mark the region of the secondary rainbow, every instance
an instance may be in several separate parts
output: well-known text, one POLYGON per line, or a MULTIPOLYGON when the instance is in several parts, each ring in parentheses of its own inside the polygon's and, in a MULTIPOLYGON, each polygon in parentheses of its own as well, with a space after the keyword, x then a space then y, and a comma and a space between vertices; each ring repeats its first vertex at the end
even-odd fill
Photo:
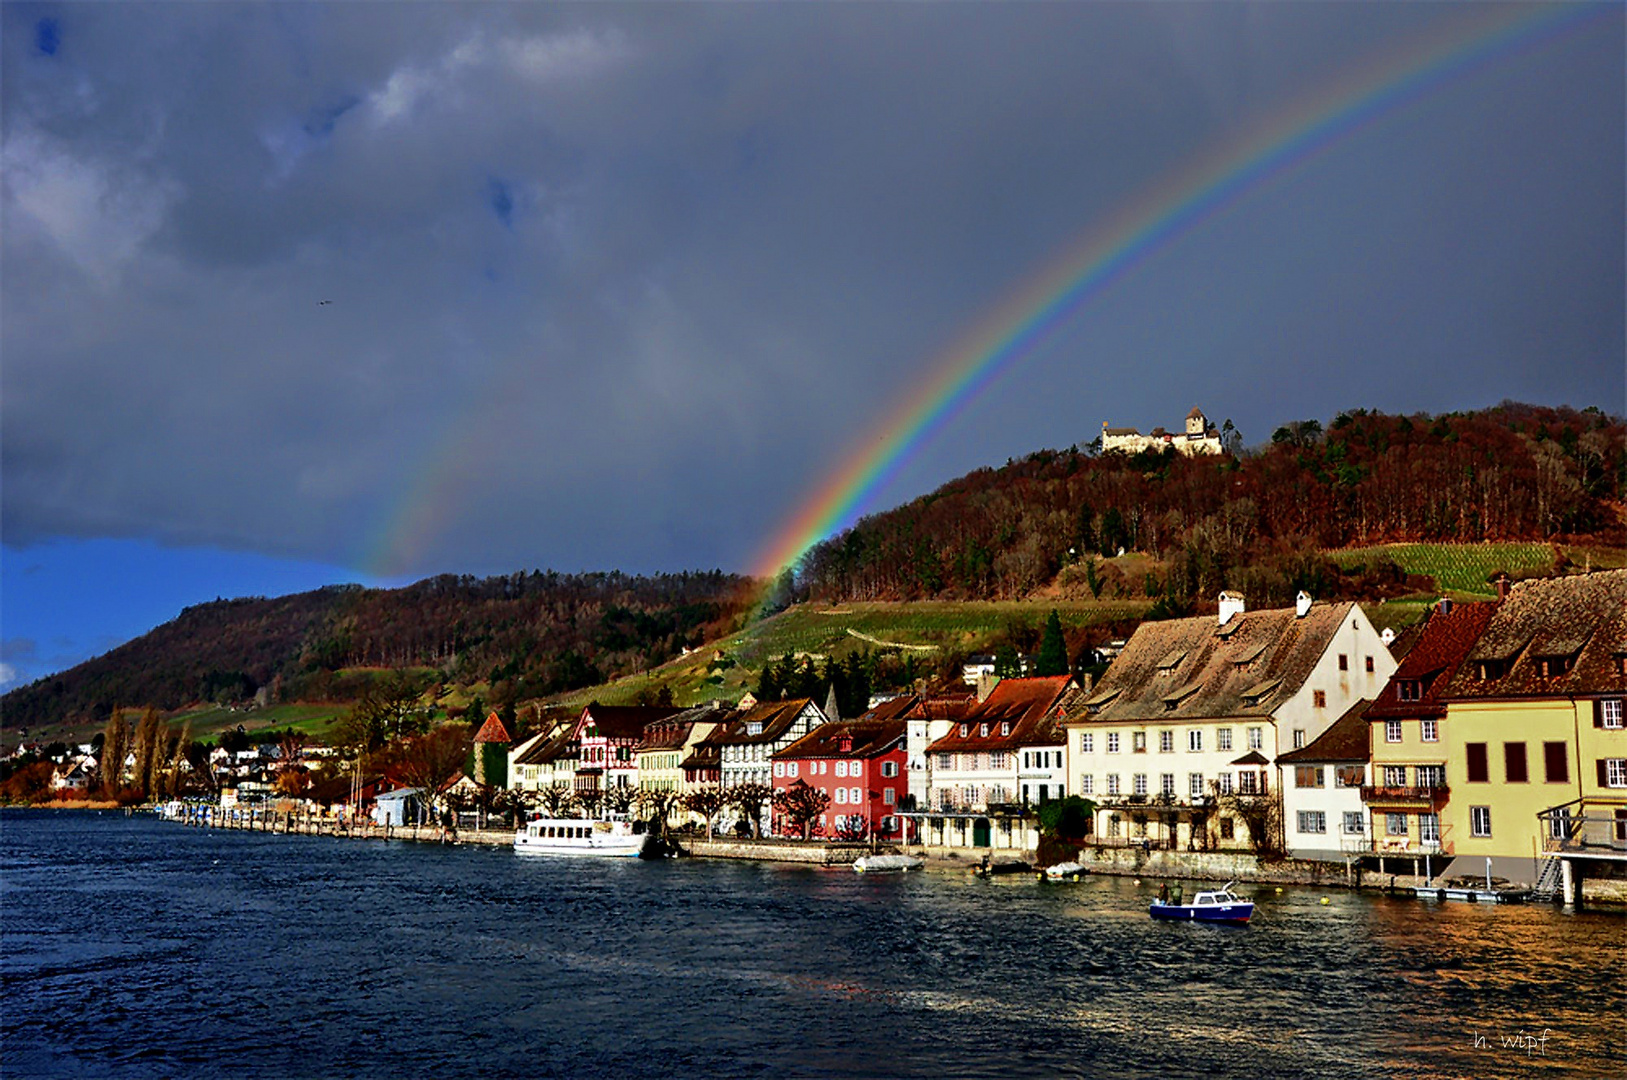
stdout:
POLYGON ((1089 303, 1144 262, 1257 191, 1367 127, 1476 70, 1515 57, 1601 19, 1617 9, 1609 6, 1542 5, 1534 8, 1508 9, 1449 25, 1404 50, 1334 81, 1320 94, 1228 146, 1200 155, 1162 180, 1147 195, 1123 207, 999 303, 929 366, 933 374, 900 402, 780 529, 753 568, 756 577, 769 580, 797 562, 816 543, 847 528, 869 508, 870 501, 921 449, 1018 361, 1038 347, 1089 303))

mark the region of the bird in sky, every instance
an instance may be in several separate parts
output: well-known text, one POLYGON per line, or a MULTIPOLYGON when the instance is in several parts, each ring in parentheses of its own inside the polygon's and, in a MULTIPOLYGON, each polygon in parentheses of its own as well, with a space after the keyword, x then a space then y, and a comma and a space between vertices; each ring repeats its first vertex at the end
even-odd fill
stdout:
POLYGON ((319 301, 318 302, 318 306, 323 306, 330 305, 333 301, 330 299, 324 299, 319 301))

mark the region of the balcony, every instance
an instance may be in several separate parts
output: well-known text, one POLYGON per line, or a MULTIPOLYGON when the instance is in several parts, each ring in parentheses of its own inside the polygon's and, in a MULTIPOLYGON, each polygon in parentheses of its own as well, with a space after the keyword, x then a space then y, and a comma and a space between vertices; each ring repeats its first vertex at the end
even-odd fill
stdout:
POLYGON ((1420 840, 1410 837, 1380 837, 1376 839, 1348 836, 1341 838, 1340 848, 1343 853, 1355 855, 1437 856, 1450 856, 1454 854, 1453 843, 1448 840, 1420 840))
POLYGON ((1448 802, 1450 790, 1446 785, 1428 787, 1362 786, 1359 792, 1364 803, 1378 807, 1406 810, 1436 812, 1448 802))
POLYGON ((1544 850, 1551 853, 1566 853, 1607 857, 1627 855, 1627 818, 1616 817, 1614 811, 1591 814, 1558 814, 1551 810, 1538 815, 1544 826, 1544 850), (1564 834, 1556 837, 1555 832, 1564 834))

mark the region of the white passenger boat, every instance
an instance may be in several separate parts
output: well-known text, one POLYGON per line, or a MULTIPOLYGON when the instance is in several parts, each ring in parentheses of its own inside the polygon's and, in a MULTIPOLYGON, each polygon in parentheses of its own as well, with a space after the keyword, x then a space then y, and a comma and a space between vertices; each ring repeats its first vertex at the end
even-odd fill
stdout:
POLYGON ((861 857, 853 863, 853 870, 860 872, 894 872, 918 869, 924 865, 924 860, 911 856, 899 854, 874 854, 861 857))
POLYGON ((568 856, 638 857, 652 838, 642 830, 642 823, 619 821, 596 821, 585 819, 560 819, 540 818, 529 822, 515 835, 514 848, 517 853, 568 856))

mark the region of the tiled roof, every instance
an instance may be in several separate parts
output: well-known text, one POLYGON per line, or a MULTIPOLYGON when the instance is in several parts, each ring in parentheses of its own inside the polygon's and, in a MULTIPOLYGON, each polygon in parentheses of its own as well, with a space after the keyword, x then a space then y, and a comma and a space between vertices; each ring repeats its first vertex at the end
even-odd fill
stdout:
POLYGON ((1304 747, 1278 755, 1278 764, 1336 762, 1365 762, 1370 760, 1370 725, 1366 715, 1372 703, 1369 699, 1360 699, 1325 731, 1304 747))
POLYGON ((1394 716, 1414 718, 1445 715, 1446 706, 1441 694, 1478 640, 1497 610, 1498 603, 1493 601, 1452 604, 1445 612, 1439 606, 1431 609, 1406 656, 1367 712, 1368 721, 1394 716), (1414 701, 1401 702, 1399 694, 1402 683, 1419 683, 1419 698, 1414 701))
POLYGON ((726 723, 722 723, 703 742, 714 745, 735 745, 770 744, 780 739, 805 708, 813 704, 809 697, 782 701, 760 703, 747 709, 734 711, 726 723), (758 734, 747 734, 753 724, 762 726, 758 734))
POLYGON ((1292 607, 1235 614, 1222 628, 1213 615, 1141 624, 1089 697, 1066 718, 1069 723, 1134 720, 1173 720, 1268 715, 1299 691, 1353 607, 1351 603, 1314 604, 1302 619, 1292 607))
POLYGON ((887 752, 897 746, 905 736, 906 723, 901 719, 841 722, 822 724, 807 735, 772 755, 773 760, 801 759, 858 759, 874 757, 887 752), (843 750, 845 735, 848 748, 843 750))
POLYGON ((914 694, 905 694, 880 703, 868 710, 856 719, 860 721, 878 721, 902 719, 914 713, 921 699, 914 694))
POLYGON ((563 758, 567 759, 575 756, 577 745, 574 740, 574 729, 566 727, 549 738, 540 740, 515 759, 515 765, 534 765, 549 764, 563 758))
POLYGON ((646 724, 663 719, 683 711, 673 706, 614 706, 590 705, 584 708, 578 730, 586 732, 586 721, 591 720, 599 736, 614 739, 637 739, 642 737, 646 724))
POLYGON ((1000 681, 985 701, 972 705, 949 732, 928 747, 929 752, 998 752, 1015 750, 1021 747, 1059 745, 1066 740, 1059 726, 1055 708, 1076 685, 1069 675, 1046 677, 1008 678, 1000 681), (959 735, 962 725, 968 730, 965 736, 959 735), (1002 722, 1008 725, 1005 733, 1000 732, 1002 722), (980 733, 986 723, 987 734, 980 733))
POLYGON ((1627 570, 1614 570, 1567 577, 1529 580, 1514 585, 1441 693, 1448 700, 1612 694, 1627 693, 1627 678, 1619 658, 1627 653, 1627 570), (1541 661, 1562 659, 1569 669, 1544 676, 1541 661), (1506 670, 1482 679, 1481 661, 1502 664, 1506 670))
POLYGON ((502 743, 507 744, 513 742, 512 737, 496 712, 493 711, 473 738, 473 743, 502 743))
POLYGON ((693 707, 646 725, 643 738, 637 749, 641 751, 683 748, 697 723, 719 723, 728 718, 734 711, 726 706, 708 704, 693 707))

